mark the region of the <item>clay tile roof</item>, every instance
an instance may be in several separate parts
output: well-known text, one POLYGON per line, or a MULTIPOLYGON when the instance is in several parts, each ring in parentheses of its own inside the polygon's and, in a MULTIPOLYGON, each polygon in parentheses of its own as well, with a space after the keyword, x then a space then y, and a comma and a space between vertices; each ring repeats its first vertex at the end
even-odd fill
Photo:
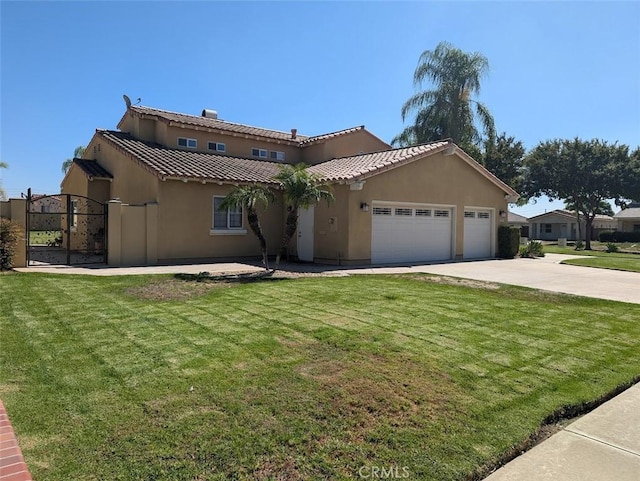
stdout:
POLYGON ((368 177, 389 169, 414 160, 442 149, 451 144, 447 141, 438 141, 426 144, 410 147, 388 150, 335 159, 309 167, 310 171, 318 175, 323 181, 345 181, 368 177))
POLYGON ((278 173, 282 164, 222 155, 187 151, 167 148, 158 144, 136 140, 127 133, 102 130, 96 132, 121 151, 135 160, 142 166, 162 179, 171 178, 206 181, 276 183, 272 177, 278 173))
POLYGON ((300 142, 300 146, 304 147, 310 145, 324 141, 330 139, 362 130, 364 129, 364 125, 359 126, 338 131, 315 136, 308 137, 300 142))
POLYGON ((294 140, 291 133, 228 122, 223 120, 174 112, 141 106, 132 106, 128 109, 140 115, 148 115, 170 122, 209 129, 234 133, 242 135, 261 137, 276 140, 289 142, 296 145, 308 138, 308 136, 297 134, 294 140))
POLYGON ((113 179, 112 173, 110 173, 94 160, 82 159, 74 158, 73 163, 77 165, 85 174, 89 179, 113 179))

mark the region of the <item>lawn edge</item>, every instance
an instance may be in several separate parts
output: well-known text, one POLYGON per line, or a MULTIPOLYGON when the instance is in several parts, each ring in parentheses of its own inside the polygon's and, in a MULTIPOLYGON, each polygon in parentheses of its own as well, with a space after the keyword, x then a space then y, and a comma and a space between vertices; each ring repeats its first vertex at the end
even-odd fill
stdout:
MULTIPOLYGON (((594 266, 578 264, 573 263, 578 259, 568 259, 560 262, 560 264, 591 268, 597 269, 601 269, 612 270, 620 272, 639 272, 634 270, 628 269, 624 269, 611 267, 599 266, 594 266)), ((598 256, 590 256, 593 257, 598 258, 598 256)))
POLYGON ((612 390, 607 392, 593 400, 575 404, 565 405, 560 407, 544 418, 539 427, 523 440, 519 443, 514 445, 501 455, 495 461, 490 461, 481 467, 476 469, 465 478, 465 481, 480 481, 510 462, 550 437, 561 429, 549 430, 549 427, 580 417, 587 414, 628 389, 640 382, 640 373, 628 381, 620 384, 612 390))

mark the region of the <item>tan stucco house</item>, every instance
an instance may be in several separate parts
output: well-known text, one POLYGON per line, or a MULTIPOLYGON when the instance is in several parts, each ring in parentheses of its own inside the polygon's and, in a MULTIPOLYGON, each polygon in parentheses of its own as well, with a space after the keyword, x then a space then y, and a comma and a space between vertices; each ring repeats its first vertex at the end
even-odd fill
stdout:
POLYGON ((618 230, 625 232, 640 232, 640 203, 633 203, 613 216, 617 223, 618 230))
MULTIPOLYGON (((578 225, 576 212, 563 209, 558 209, 529 218, 531 239, 546 240, 556 240, 560 238, 564 238, 568 240, 578 240, 578 225)), ((599 232, 613 230, 617 230, 617 222, 613 217, 605 215, 597 214, 592 223, 591 240, 597 240, 599 232)), ((584 231, 586 227, 586 221, 581 216, 580 223, 580 231, 584 237, 584 231)))
POLYGON ((108 257, 110 265, 147 264, 259 257, 259 244, 249 229, 243 209, 219 211, 216 206, 238 184, 258 183, 275 188, 278 200, 260 215, 270 254, 276 254, 287 210, 273 178, 282 165, 303 162, 333 188, 334 203, 322 203, 300 213, 298 237, 291 242, 289 256, 305 261, 339 264, 395 263, 495 257, 498 224, 507 221, 507 203, 516 201, 518 194, 448 140, 396 150, 361 126, 315 136, 271 130, 220 120, 214 111, 204 110, 199 117, 140 106, 129 106, 115 130, 97 130, 86 149, 83 159, 76 159, 62 182, 62 193, 86 196, 109 204, 108 257))

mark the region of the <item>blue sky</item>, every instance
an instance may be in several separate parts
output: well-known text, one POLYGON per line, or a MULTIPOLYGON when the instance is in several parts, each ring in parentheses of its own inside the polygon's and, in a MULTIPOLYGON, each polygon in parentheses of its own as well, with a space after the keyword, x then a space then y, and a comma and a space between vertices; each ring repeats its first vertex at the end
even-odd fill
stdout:
MULTIPOLYGON (((411 79, 420 53, 445 40, 466 51, 479 51, 489 59, 490 73, 484 80, 480 98, 492 111, 498 128, 533 148, 538 142, 556 138, 599 138, 636 147, 640 144, 640 2, 116 2, 14 2, 0 1, 1 65, 0 158, 11 166, 0 174, 6 192, 15 197, 31 186, 34 192, 57 193, 62 176, 60 165, 78 145, 87 145, 96 128, 114 128, 125 111, 122 93, 144 105, 198 115, 203 108, 215 109, 224 120, 288 131, 295 126, 301 134, 313 135, 362 124, 387 142, 404 127, 399 113, 403 102, 415 92, 411 79)), ((514 211, 531 216, 563 205, 542 201, 514 211)))

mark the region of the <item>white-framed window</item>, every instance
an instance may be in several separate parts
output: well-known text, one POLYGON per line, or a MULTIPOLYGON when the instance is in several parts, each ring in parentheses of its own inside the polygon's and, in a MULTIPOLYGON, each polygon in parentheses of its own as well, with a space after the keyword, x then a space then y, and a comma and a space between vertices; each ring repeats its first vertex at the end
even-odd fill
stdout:
POLYGON ((416 216, 427 217, 431 217, 432 213, 431 209, 422 209, 418 208, 416 209, 415 210, 415 214, 416 216))
POLYGON ((473 211, 465 211, 464 213, 464 217, 467 218, 475 218, 475 212, 473 211))
POLYGON ((435 210, 434 213, 434 217, 449 217, 449 211, 447 210, 435 210))
POLYGON ((78 199, 71 200, 71 204, 70 221, 70 226, 71 230, 75 232, 77 228, 78 224, 78 201, 78 199))
POLYGON ((252 148, 252 155, 253 157, 264 158, 266 159, 268 156, 268 151, 265 149, 256 148, 252 148))
POLYGON ((226 144, 224 143, 208 141, 208 150, 222 152, 226 152, 226 144))
POLYGON ((490 213, 488 212, 478 212, 477 214, 477 218, 482 219, 489 219, 490 217, 490 213))
POLYGON ((544 228, 544 232, 549 234, 552 233, 552 224, 548 223, 544 224, 543 223, 544 228))
POLYGON ((239 233, 247 233, 243 228, 243 211, 242 206, 230 207, 226 209, 221 209, 220 207, 225 197, 221 196, 213 196, 212 232, 221 231, 233 231, 239 233))
POLYGON ((182 147, 193 148, 197 148, 197 139, 190 138, 178 137, 177 142, 178 146, 182 147))
POLYGON ((270 151, 270 159, 273 160, 280 161, 284 161, 285 159, 285 153, 280 151, 270 151))
POLYGON ((373 207, 373 212, 372 210, 373 215, 391 215, 392 211, 390 207, 373 207))
POLYGON ((398 216, 412 216, 413 214, 413 209, 409 208, 396 208, 395 211, 395 215, 398 216))

